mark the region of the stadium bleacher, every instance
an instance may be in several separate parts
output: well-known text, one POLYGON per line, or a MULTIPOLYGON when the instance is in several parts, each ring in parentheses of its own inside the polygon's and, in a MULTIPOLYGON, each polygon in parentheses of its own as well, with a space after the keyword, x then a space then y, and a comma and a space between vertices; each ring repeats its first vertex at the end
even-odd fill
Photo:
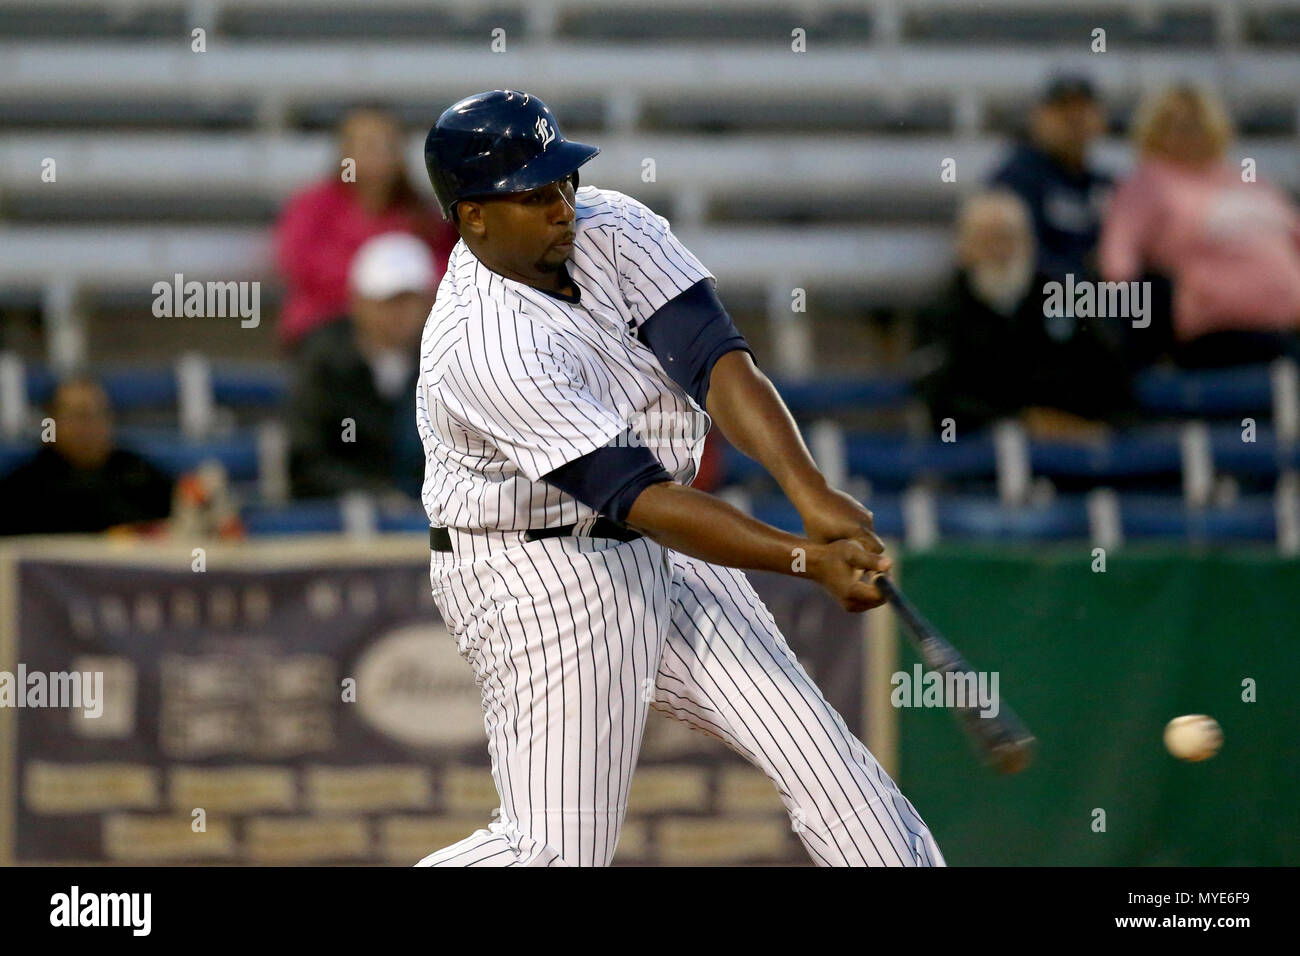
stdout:
MULTIPOLYGON (((474 89, 516 85, 538 91, 564 119, 569 135, 603 145, 587 180, 635 194, 674 220, 674 228, 715 274, 747 335, 769 345, 765 361, 802 426, 830 428, 814 446, 868 490, 882 532, 914 539, 985 537, 1031 540, 1096 536, 1084 493, 1007 500, 1005 487, 1115 486, 1124 536, 1288 541, 1299 458, 1294 366, 1189 373, 1155 368, 1138 380, 1138 402, 1151 421, 1095 444, 1026 442, 1023 466, 1009 464, 990 432, 945 442, 899 424, 916 400, 899 370, 868 354, 855 374, 812 344, 811 325, 841 330, 868 309, 906 315, 950 268, 950 220, 959 198, 983 181, 1045 79, 1063 67, 1091 71, 1112 113, 1112 129, 1097 151, 1100 165, 1122 172, 1132 162, 1124 137, 1134 104, 1144 92, 1187 75, 1210 81, 1225 95, 1243 132, 1234 152, 1254 158, 1271 180, 1300 195, 1300 0, 1107 0, 1067 6, 1048 0, 823 0, 816 4, 759 0, 541 0, 506 2, 239 0, 0 0, 0 396, 0 473, 31 453, 38 414, 61 370, 90 363, 105 382, 126 443, 175 473, 218 459, 245 499, 244 524, 253 535, 348 529, 419 529, 423 515, 330 502, 285 503, 284 366, 262 336, 228 336, 229 354, 202 355, 179 323, 156 320, 158 348, 180 357, 171 365, 140 361, 112 335, 90 334, 124 313, 148 316, 151 283, 180 274, 264 282, 264 307, 277 305, 268 226, 290 193, 328 172, 335 158, 330 127, 350 102, 380 98, 409 123, 408 164, 419 174, 423 128, 444 105, 474 89), (1229 478, 1243 493, 1234 501, 1189 494, 1188 472, 1208 471, 1213 488, 1229 478), (1077 40, 1100 25, 1108 31, 1108 52, 1093 55, 1077 40), (36 345, 5 328, 37 315, 42 335, 36 345), (939 162, 955 157, 959 181, 936 190, 939 162), (808 289, 809 311, 791 317, 789 289, 808 289), (794 28, 806 31, 807 55, 790 50, 794 28), (56 184, 40 177, 45 158, 57 158, 56 184), (864 430, 857 420, 878 411, 886 425, 864 430), (493 30, 503 30, 508 54, 492 53, 493 30), (193 29, 205 29, 206 52, 190 49, 193 29), (1202 449, 1187 425, 1206 422, 1202 449), (929 521, 932 535, 906 527, 929 521)), ((798 519, 746 458, 726 450, 727 484, 746 489, 755 514, 786 528, 798 519)))
MULTIPOLYGON (((1120 495, 1120 513, 1125 536, 1274 541, 1281 499, 1296 492, 1285 476, 1300 471, 1300 442, 1268 425, 1256 428, 1251 441, 1242 441, 1242 427, 1222 420, 1248 411, 1267 416, 1278 376, 1274 367, 1233 368, 1229 388, 1215 388, 1225 379, 1223 371, 1147 373, 1155 384, 1143 389, 1153 414, 1188 413, 1222 422, 1206 430, 1210 469, 1249 484, 1255 492, 1215 508, 1187 499, 1184 474, 1187 469, 1186 419, 1130 429, 1093 443, 1028 442, 1029 478, 1056 480, 1085 478, 1100 487, 1121 486, 1134 479, 1149 479, 1136 491, 1120 495)), ((847 481, 865 482, 881 533, 910 538, 903 499, 910 489, 943 486, 936 503, 936 533, 943 538, 993 537, 1019 541, 1090 536, 1088 509, 1082 494, 1053 495, 1045 502, 1001 500, 994 489, 1006 480, 999 472, 1015 466, 999 456, 993 434, 985 432, 950 442, 898 432, 868 433, 840 429, 831 424, 839 413, 909 401, 910 390, 905 380, 792 382, 783 386, 793 412, 809 432, 829 425, 847 481)), ((203 381, 209 392, 199 405, 254 412, 261 426, 237 426, 215 413, 207 426, 188 436, 180 426, 178 368, 110 370, 103 378, 119 410, 170 407, 175 420, 171 427, 128 425, 119 429, 120 441, 175 476, 212 459, 220 463, 245 502, 242 518, 250 535, 342 531, 349 525, 340 501, 284 502, 287 466, 282 428, 275 419, 287 385, 278 365, 217 365, 203 381)), ((758 487, 750 508, 761 519, 790 530, 800 529, 797 513, 775 491, 759 465, 728 446, 723 454, 726 484, 758 487)), ((425 519, 417 507, 403 511, 388 505, 359 521, 372 530, 418 530, 425 519)), ((28 401, 34 406, 48 399, 55 378, 48 368, 36 364, 24 369, 28 401)), ((0 474, 19 463, 35 448, 34 440, 0 441, 0 474)), ((816 452, 826 447, 823 441, 809 440, 816 452)))

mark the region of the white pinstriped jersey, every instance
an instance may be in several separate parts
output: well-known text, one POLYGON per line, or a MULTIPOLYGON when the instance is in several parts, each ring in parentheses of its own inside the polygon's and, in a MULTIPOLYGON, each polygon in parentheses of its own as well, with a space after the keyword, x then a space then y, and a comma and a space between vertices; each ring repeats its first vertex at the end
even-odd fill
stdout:
POLYGON ((490 271, 461 240, 454 248, 423 333, 416 418, 427 461, 421 497, 432 526, 513 531, 575 523, 593 513, 591 508, 541 480, 542 476, 616 438, 644 413, 648 422, 672 422, 679 431, 672 440, 657 440, 650 445, 673 478, 687 484, 696 476, 709 420, 696 403, 666 375, 653 351, 634 335, 637 328, 667 302, 711 274, 674 236, 667 220, 620 192, 585 185, 576 191, 575 240, 567 268, 579 296, 576 303, 490 271))
MULTIPOLYGON (((821 865, 943 865, 943 857, 920 816, 807 675, 744 574, 671 551, 647 537, 557 536, 528 541, 521 536, 452 532, 453 549, 431 551, 431 583, 436 604, 483 694, 484 724, 500 806, 492 824, 420 860, 420 866, 609 865, 623 825, 648 712, 652 707, 722 739, 772 780, 811 859, 821 865)), ((461 241, 454 249, 423 337, 416 415, 426 451, 425 506, 432 525, 506 533, 578 522, 592 511, 540 478, 634 426, 637 414, 675 416, 692 429, 650 445, 670 474, 684 483, 695 476, 708 419, 632 332, 670 299, 710 274, 672 235, 665 220, 620 192, 584 187, 577 191, 575 244, 569 268, 580 302, 570 302, 488 271, 461 241)))

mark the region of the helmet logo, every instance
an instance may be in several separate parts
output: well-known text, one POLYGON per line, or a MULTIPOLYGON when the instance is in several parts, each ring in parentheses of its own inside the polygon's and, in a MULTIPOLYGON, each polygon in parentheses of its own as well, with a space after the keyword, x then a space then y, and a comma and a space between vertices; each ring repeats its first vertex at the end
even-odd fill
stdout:
POLYGON ((551 142, 555 139, 555 133, 553 128, 544 117, 539 116, 536 122, 535 129, 536 136, 541 140, 543 150, 551 142))

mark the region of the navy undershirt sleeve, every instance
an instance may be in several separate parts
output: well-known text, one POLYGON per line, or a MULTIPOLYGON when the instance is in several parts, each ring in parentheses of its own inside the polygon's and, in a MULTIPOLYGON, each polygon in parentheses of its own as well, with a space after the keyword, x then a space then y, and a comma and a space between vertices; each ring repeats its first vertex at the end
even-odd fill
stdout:
POLYGON ((666 374, 704 408, 713 364, 727 352, 743 349, 753 356, 753 352, 716 296, 711 280, 704 278, 668 302, 643 323, 638 331, 639 338, 655 353, 666 374))
MULTIPOLYGON (((739 349, 754 353, 716 296, 710 279, 701 280, 668 302, 641 325, 637 335, 654 352, 668 376, 703 408, 706 400, 712 367, 723 354, 739 349)), ((610 443, 545 474, 544 480, 621 525, 637 497, 650 484, 673 480, 651 450, 632 440, 610 443)))
POLYGON ((542 476, 544 480, 614 521, 623 524, 638 495, 649 485, 674 480, 650 449, 631 440, 631 431, 623 433, 625 440, 600 447, 542 476))

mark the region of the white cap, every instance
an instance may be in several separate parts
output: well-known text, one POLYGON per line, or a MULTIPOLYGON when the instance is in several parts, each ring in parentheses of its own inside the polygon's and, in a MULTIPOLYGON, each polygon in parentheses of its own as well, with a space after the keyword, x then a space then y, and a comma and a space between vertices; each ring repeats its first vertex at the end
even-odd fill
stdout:
POLYGON ((355 294, 365 299, 382 300, 404 292, 431 292, 436 284, 437 276, 432 254, 423 242, 408 233, 392 232, 373 237, 364 243, 353 257, 350 268, 350 287, 355 294))

